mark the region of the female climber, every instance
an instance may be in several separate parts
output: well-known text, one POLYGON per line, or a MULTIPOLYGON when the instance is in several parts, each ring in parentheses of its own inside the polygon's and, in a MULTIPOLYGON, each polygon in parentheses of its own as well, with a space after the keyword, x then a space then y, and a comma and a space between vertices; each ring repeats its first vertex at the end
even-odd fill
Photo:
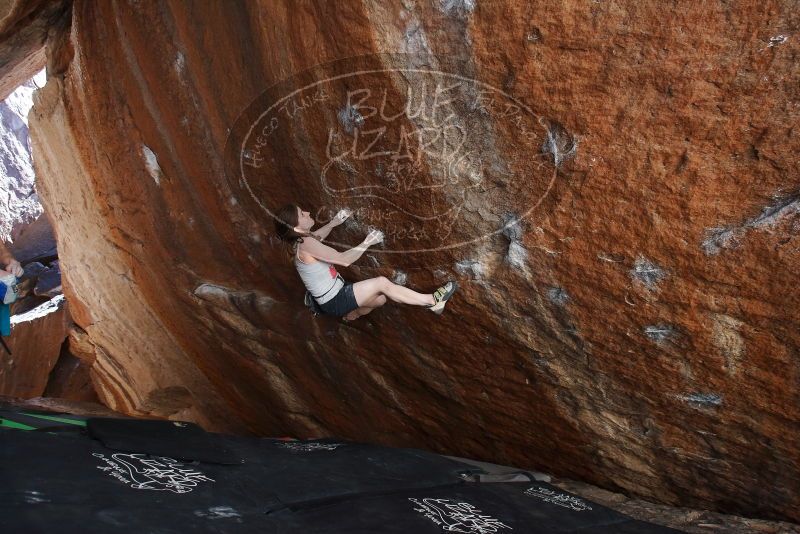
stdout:
POLYGON ((394 283, 382 276, 347 284, 333 265, 346 267, 356 262, 369 247, 382 241, 383 233, 372 229, 361 244, 344 252, 337 251, 321 242, 333 228, 343 223, 353 212, 343 209, 328 223, 311 234, 311 230, 315 223, 309 212, 301 210, 295 203, 283 207, 276 215, 275 226, 278 237, 290 246, 294 263, 307 289, 325 313, 351 321, 370 312, 386 303, 387 298, 396 302, 426 307, 437 314, 441 314, 446 304, 458 287, 456 281, 449 281, 431 294, 423 294, 394 283))

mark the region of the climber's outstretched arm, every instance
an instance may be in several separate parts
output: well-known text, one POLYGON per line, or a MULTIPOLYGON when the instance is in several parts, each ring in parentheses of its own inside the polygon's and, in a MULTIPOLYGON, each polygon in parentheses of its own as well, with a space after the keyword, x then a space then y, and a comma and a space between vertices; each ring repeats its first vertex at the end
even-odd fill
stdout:
POLYGON ((346 219, 352 215, 352 211, 348 209, 342 209, 333 217, 329 223, 322 227, 314 231, 313 234, 317 236, 321 240, 325 239, 333 228, 342 224, 346 219))
POLYGON ((325 261, 329 263, 346 267, 358 260, 369 247, 383 241, 384 235, 380 230, 372 229, 362 243, 344 252, 340 252, 320 242, 312 236, 306 237, 299 245, 301 251, 312 256, 317 259, 325 261))
POLYGON ((336 217, 330 221, 330 222, 323 226, 317 229, 313 230, 313 234, 317 236, 320 240, 324 240, 329 234, 333 228, 337 226, 342 223, 337 222, 336 217))
POLYGON ((300 249, 305 253, 310 255, 317 259, 333 264, 346 267, 357 261, 370 245, 365 241, 358 245, 344 252, 340 252, 322 243, 311 237, 306 237, 300 245, 300 249))

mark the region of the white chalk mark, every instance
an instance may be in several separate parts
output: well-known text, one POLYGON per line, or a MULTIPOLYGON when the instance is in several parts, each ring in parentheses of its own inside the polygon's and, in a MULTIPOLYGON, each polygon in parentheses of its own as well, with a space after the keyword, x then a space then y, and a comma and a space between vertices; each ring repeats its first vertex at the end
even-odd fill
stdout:
POLYGON ((768 47, 773 47, 777 45, 785 43, 788 39, 788 36, 786 36, 782 34, 778 35, 770 38, 769 41, 768 47))
POLYGON ((146 169, 150 175, 154 180, 156 184, 160 186, 160 181, 163 174, 158 162, 157 157, 151 149, 145 145, 141 145, 142 152, 146 169))

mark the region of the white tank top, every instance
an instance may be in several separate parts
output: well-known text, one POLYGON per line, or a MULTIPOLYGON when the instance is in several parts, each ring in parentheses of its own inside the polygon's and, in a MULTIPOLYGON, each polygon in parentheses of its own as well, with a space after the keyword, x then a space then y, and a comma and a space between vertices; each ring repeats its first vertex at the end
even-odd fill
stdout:
POLYGON ((313 263, 306 263, 299 259, 299 254, 295 254, 294 261, 299 274, 306 288, 315 298, 320 305, 327 302, 336 296, 344 285, 344 280, 338 273, 334 265, 320 260, 313 263))

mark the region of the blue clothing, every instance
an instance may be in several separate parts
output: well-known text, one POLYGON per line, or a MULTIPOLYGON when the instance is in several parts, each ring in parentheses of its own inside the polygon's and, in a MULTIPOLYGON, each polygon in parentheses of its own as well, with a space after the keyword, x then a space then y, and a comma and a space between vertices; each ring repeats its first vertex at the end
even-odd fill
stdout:
POLYGON ((333 298, 320 305, 325 314, 341 317, 345 315, 359 307, 354 295, 352 283, 347 283, 333 298))
POLYGON ((0 335, 5 337, 10 335, 11 331, 10 318, 10 305, 6 304, 0 304, 0 335))

